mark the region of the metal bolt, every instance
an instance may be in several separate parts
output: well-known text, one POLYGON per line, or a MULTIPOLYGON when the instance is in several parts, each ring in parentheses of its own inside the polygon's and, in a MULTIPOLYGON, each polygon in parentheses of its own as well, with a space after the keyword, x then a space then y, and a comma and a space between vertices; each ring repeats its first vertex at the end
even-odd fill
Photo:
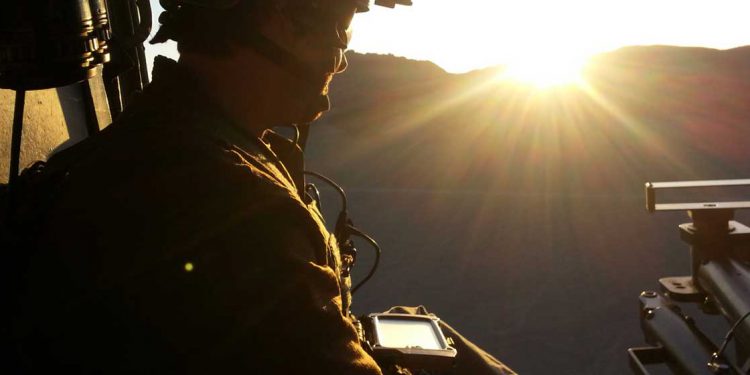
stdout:
POLYGON ((647 298, 655 298, 657 297, 657 293, 653 291, 645 291, 641 293, 641 296, 647 298))
POLYGON ((652 319, 655 315, 655 309, 651 308, 647 308, 645 311, 645 319, 648 320, 652 319))

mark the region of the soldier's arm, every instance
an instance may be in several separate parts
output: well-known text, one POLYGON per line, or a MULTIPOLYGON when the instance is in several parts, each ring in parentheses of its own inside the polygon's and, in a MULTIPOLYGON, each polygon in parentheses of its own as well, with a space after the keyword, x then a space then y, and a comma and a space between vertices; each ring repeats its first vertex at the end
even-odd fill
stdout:
MULTIPOLYGON (((228 277, 237 281, 227 289, 240 288, 237 294, 242 295, 242 289, 247 288, 257 298, 248 298, 246 319, 251 320, 245 339, 250 341, 273 373, 380 374, 377 364, 362 350, 353 326, 342 310, 338 277, 332 268, 321 263, 321 250, 317 244, 318 240, 307 225, 294 219, 296 210, 285 210, 280 207, 270 207, 262 214, 249 217, 229 232, 227 238, 237 240, 234 244, 228 243, 231 252, 238 252, 236 264, 246 264, 247 270, 236 269, 237 274, 228 277), (249 233, 252 233, 251 246, 247 244, 249 233)), ((237 360, 244 355, 239 351, 237 360)), ((296 212, 301 216, 307 213, 296 212)))
POLYGON ((167 310, 176 317, 163 316, 170 330, 164 335, 172 338, 191 364, 186 367, 215 371, 218 367, 230 371, 246 370, 251 373, 286 374, 309 373, 318 374, 381 374, 379 368, 359 344, 354 327, 342 311, 339 280, 333 268, 326 263, 325 240, 316 229, 309 212, 285 191, 264 181, 254 188, 250 182, 259 180, 242 169, 215 171, 208 165, 204 179, 194 182, 187 194, 202 197, 195 200, 191 211, 204 223, 199 233, 185 233, 185 239, 176 245, 192 263, 192 270, 181 274, 178 287, 167 310), (220 188, 210 181, 214 178, 221 178, 220 188), (181 331, 181 326, 192 326, 192 332, 181 331))

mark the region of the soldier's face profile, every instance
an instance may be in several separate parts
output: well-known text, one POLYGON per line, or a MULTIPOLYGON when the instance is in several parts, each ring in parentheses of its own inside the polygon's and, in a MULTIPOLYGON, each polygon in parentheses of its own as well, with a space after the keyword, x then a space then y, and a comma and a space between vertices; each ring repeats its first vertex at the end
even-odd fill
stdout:
POLYGON ((296 35, 289 45, 290 51, 302 61, 310 70, 310 76, 299 79, 295 82, 295 91, 301 95, 294 99, 302 106, 299 121, 311 121, 316 119, 325 111, 329 109, 329 104, 327 96, 330 82, 335 74, 342 72, 346 69, 347 63, 344 53, 348 45, 351 34, 351 23, 356 12, 356 6, 341 6, 340 0, 336 6, 331 5, 329 10, 317 17, 316 24, 310 26, 307 32, 296 35))

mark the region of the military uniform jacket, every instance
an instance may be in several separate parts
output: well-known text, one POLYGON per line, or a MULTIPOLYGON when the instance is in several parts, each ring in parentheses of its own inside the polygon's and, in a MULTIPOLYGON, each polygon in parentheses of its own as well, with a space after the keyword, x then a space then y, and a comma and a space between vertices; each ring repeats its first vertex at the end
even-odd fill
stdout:
POLYGON ((16 350, 26 371, 41 372, 60 367, 83 373, 236 373, 261 374, 380 374, 379 368, 361 347, 348 316, 349 281, 339 279, 340 263, 335 238, 326 231, 317 208, 302 201, 294 180, 276 154, 263 140, 247 135, 212 104, 210 96, 194 87, 194 79, 171 60, 157 58, 153 82, 113 124, 87 143, 88 151, 65 150, 49 162, 53 168, 57 159, 74 159, 39 235, 39 245, 22 267, 26 267, 19 309, 12 326, 19 343, 16 350))

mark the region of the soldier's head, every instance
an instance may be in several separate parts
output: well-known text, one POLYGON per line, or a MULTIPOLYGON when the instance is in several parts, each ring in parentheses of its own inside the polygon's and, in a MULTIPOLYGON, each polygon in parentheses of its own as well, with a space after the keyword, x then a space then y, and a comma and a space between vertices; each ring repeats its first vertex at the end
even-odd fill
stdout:
MULTIPOLYGON (((160 0, 166 11, 159 20, 163 25, 151 43, 172 39, 176 41, 182 57, 209 64, 217 61, 234 63, 234 68, 223 73, 230 76, 238 82, 242 82, 243 77, 255 81, 255 85, 265 85, 274 87, 258 87, 272 94, 280 92, 274 103, 280 103, 288 119, 271 119, 275 121, 302 122, 311 120, 328 108, 327 91, 331 76, 346 69, 346 60, 343 54, 349 43, 351 22, 355 13, 368 10, 368 0, 160 0)), ((397 3, 409 3, 403 0, 397 3)))

